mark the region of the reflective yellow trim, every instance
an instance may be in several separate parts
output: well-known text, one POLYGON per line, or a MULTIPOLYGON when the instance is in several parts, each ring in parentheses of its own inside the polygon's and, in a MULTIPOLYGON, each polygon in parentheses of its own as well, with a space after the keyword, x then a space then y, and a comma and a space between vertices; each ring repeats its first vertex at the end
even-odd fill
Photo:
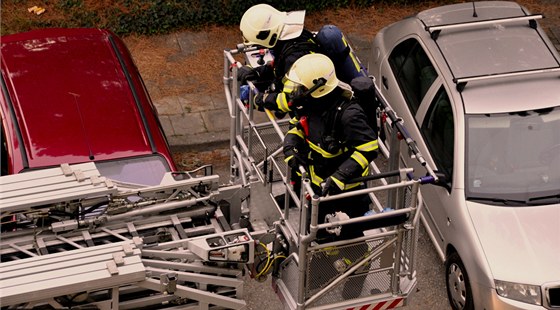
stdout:
MULTIPOLYGON (((316 185, 320 187, 322 185, 320 184, 324 182, 324 179, 315 174, 314 167, 312 164, 310 167, 309 165, 309 174, 311 177, 311 182, 316 185)), ((332 179, 337 183, 337 186, 343 190, 348 190, 356 187, 361 185, 363 183, 361 182, 346 184, 342 183, 341 181, 333 177, 332 179)), ((369 165, 364 171, 361 176, 365 176, 369 175, 369 165)))
POLYGON ((291 129, 286 133, 289 134, 293 134, 298 136, 303 139, 305 139, 304 136, 303 132, 296 127, 295 127, 291 129))
POLYGON ((291 125, 294 125, 298 123, 299 119, 296 117, 292 117, 289 122, 291 125))
POLYGON ((310 148, 320 154, 322 157, 327 158, 333 158, 338 156, 342 154, 344 150, 340 149, 336 154, 332 154, 324 150, 318 146, 314 144, 310 141, 308 141, 310 148))
POLYGON ((374 151, 378 149, 378 141, 377 139, 361 145, 360 145, 356 147, 356 150, 366 152, 374 151))
POLYGON ((335 246, 332 246, 324 248, 325 254, 328 256, 334 256, 339 254, 339 251, 337 247, 335 246))
POLYGON ((360 72, 361 69, 359 63, 356 58, 353 52, 349 52, 351 53, 349 54, 352 60, 357 71, 360 72))
POLYGON ((362 174, 362 176, 366 176, 369 175, 369 164, 368 167, 365 169, 364 170, 362 174))
MULTIPOLYGON (((348 190, 359 186, 363 183, 362 182, 359 182, 355 183, 347 184, 344 186, 344 190, 348 190)), ((365 169, 364 170, 361 176, 365 176, 369 175, 369 164, 368 167, 365 169)))
POLYGON ((345 47, 348 46, 348 42, 347 44, 345 37, 343 35, 342 40, 343 42, 345 47))
POLYGON ((368 166, 369 162, 367 160, 360 152, 356 151, 351 155, 351 158, 355 160, 361 167, 363 169, 364 169, 368 166))
POLYGON ((335 183, 338 187, 339 189, 344 190, 346 186, 343 182, 334 177, 331 177, 331 178, 335 183))
POLYGON ((290 110, 286 96, 287 95, 283 92, 281 93, 279 93, 276 99, 276 103, 278 107, 279 110, 283 112, 289 112, 290 110))
POLYGON ((309 175, 310 173, 312 183, 320 187, 322 182, 323 182, 323 179, 315 174, 314 167, 312 164, 309 168, 309 175))
POLYGON ((284 159, 285 164, 286 163, 288 163, 290 159, 291 159, 295 156, 293 155, 291 155, 287 157, 284 159))
POLYGON ((356 187, 362 184, 360 183, 354 183, 352 184, 347 184, 344 189, 344 190, 348 190, 356 187))
MULTIPOLYGON (((360 73, 361 69, 359 62, 356 57, 353 51, 351 50, 350 49, 349 55, 352 60, 353 63, 358 73, 359 71, 360 73)), ((349 46, 348 45, 344 36, 343 35, 342 39, 345 46, 349 46)))

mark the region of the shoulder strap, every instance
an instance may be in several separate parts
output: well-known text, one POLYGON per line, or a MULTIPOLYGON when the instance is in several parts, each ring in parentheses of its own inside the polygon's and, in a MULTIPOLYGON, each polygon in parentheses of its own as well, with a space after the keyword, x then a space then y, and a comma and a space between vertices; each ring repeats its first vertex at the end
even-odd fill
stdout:
POLYGON ((342 116, 346 110, 354 101, 343 98, 337 105, 335 109, 330 112, 328 116, 327 121, 330 127, 327 131, 329 134, 331 136, 338 140, 340 140, 342 128, 341 127, 341 122, 342 116))

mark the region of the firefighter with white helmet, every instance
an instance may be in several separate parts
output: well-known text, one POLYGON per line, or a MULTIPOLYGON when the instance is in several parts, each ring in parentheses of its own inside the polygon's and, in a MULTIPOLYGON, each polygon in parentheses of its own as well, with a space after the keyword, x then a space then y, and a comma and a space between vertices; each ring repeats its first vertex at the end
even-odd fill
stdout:
POLYGON ((305 11, 282 12, 267 4, 257 4, 248 9, 241 18, 240 27, 245 45, 256 45, 269 48, 274 57, 275 62, 254 68, 244 66, 238 69, 238 79, 243 85, 248 80, 254 81, 260 91, 255 98, 255 103, 258 109, 267 109, 284 113, 291 111, 289 94, 292 88, 289 81, 286 85, 282 79, 295 61, 302 56, 316 51, 319 47, 313 40, 314 34, 304 28, 305 11))
MULTIPOLYGON (((283 78, 294 62, 302 56, 311 53, 321 53, 326 55, 334 61, 338 78, 349 85, 355 77, 367 77, 367 73, 358 60, 340 29, 333 25, 325 25, 315 34, 304 28, 305 10, 282 12, 267 4, 258 4, 249 8, 241 18, 240 27, 245 44, 261 46, 269 49, 275 60, 271 64, 252 68, 246 65, 238 69, 238 79, 242 85, 248 80, 252 80, 260 92, 253 98, 258 109, 267 109, 284 113, 291 112, 290 99, 290 94, 293 89, 293 83, 283 78)), ((247 89, 241 93, 248 94, 247 89)), ((242 98, 243 102, 249 98, 242 98)))
MULTIPOLYGON (((245 44, 262 46, 269 49, 274 58, 273 62, 254 68, 244 66, 238 69, 237 79, 242 84, 240 94, 241 101, 248 101, 248 86, 244 85, 247 80, 251 80, 258 90, 253 99, 254 106, 259 110, 267 109, 275 112, 276 117, 282 118, 289 113, 291 117, 290 128, 298 122, 291 106, 293 96, 292 92, 294 84, 284 77, 291 67, 300 57, 318 51, 318 45, 314 40, 314 34, 304 28, 305 10, 282 12, 267 4, 258 4, 249 8, 241 18, 240 27, 245 44)), ((293 178, 294 191, 299 192, 300 186, 299 179, 293 178)))
POLYGON ((267 4, 258 4, 248 9, 243 15, 240 23, 240 27, 246 44, 258 45, 270 48, 274 47, 278 40, 288 40, 296 38, 301 35, 304 28, 305 11, 282 12, 267 4))

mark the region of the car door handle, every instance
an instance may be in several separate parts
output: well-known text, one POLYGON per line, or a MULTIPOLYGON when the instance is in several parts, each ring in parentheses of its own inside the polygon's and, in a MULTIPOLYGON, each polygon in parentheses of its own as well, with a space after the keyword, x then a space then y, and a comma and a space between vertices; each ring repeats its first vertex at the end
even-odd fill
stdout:
POLYGON ((387 78, 384 76, 382 76, 382 83, 386 90, 387 88, 388 90, 387 78))

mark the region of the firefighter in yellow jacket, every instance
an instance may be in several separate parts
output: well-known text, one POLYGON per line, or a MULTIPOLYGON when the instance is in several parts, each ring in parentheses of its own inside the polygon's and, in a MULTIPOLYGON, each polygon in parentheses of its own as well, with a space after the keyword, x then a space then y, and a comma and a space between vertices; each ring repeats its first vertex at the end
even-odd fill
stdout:
MULTIPOLYGON (((367 122, 367 118, 360 105, 352 96, 351 87, 337 79, 333 63, 327 56, 315 53, 303 56, 295 62, 285 77, 299 86, 294 92, 293 104, 299 119, 297 126, 289 130, 285 138, 283 148, 286 162, 293 168, 303 164, 309 174, 314 192, 322 195, 333 194, 363 188, 363 183, 351 180, 369 174, 369 163, 376 158, 378 146, 377 134, 367 122)), ((345 212, 350 218, 362 216, 369 210, 369 199, 366 195, 321 203, 319 213, 319 223, 324 222, 326 215, 340 211, 345 212)), ((338 238, 345 239, 363 235, 361 229, 355 227, 351 229, 344 229, 338 238)), ((325 235, 317 237, 332 237, 325 235)))
MULTIPOLYGON (((366 115, 354 97, 349 85, 338 80, 333 62, 326 55, 316 53, 303 56, 294 63, 286 77, 298 86, 293 93, 292 104, 299 120, 295 127, 289 130, 285 138, 283 148, 286 162, 293 169, 301 165, 308 171, 314 193, 325 196, 363 188, 364 184, 360 182, 353 182, 352 179, 368 175, 370 162, 376 158, 378 146, 376 133, 368 123, 366 115)), ((311 270, 322 270, 310 276, 311 289, 315 291, 323 287, 338 275, 337 265, 341 262, 352 265, 362 255, 366 254, 368 248, 366 243, 358 242, 352 246, 354 259, 350 260, 338 249, 318 253, 310 263, 311 270)), ((318 213, 319 224, 329 221, 329 217, 336 216, 337 212, 343 212, 351 218, 363 216, 369 209, 370 200, 367 194, 320 202, 318 213)), ((316 242, 321 243, 363 237, 363 231, 368 229, 367 223, 347 224, 336 232, 324 230, 317 231, 316 242)), ((357 275, 349 278, 343 285, 342 296, 346 299, 359 298, 365 277, 357 275)))

